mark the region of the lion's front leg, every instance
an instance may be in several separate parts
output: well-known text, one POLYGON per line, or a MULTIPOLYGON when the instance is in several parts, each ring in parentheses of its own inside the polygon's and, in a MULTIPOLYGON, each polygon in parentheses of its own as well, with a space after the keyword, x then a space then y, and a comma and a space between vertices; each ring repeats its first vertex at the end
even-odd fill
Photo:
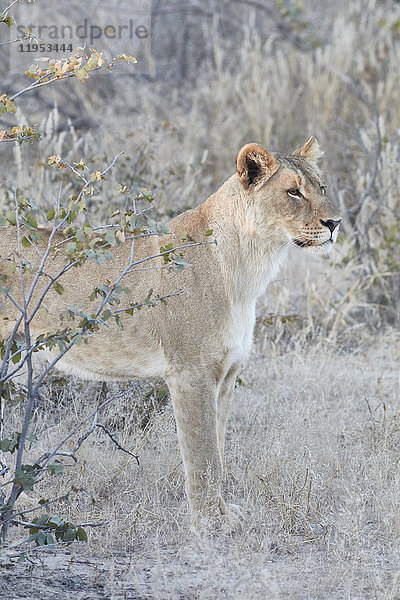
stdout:
POLYGON ((200 369, 170 374, 166 378, 170 392, 177 426, 178 438, 185 471, 186 490, 193 515, 196 519, 202 516, 213 516, 217 517, 226 512, 226 507, 221 495, 221 490, 223 471, 223 466, 218 437, 217 398, 217 386, 205 376, 199 373, 200 369))
POLYGON ((237 375, 239 371, 239 365, 235 363, 228 371, 221 384, 217 400, 217 427, 219 448, 222 462, 224 459, 224 454, 227 422, 233 397, 233 392, 237 375))

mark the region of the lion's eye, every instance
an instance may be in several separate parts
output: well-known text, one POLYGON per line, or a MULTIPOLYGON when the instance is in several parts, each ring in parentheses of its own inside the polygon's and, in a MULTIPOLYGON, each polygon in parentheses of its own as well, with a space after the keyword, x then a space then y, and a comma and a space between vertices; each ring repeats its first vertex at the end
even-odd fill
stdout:
POLYGON ((303 199, 304 197, 300 191, 301 190, 295 189, 290 189, 292 190, 288 190, 287 193, 290 197, 297 199, 303 199))
POLYGON ((326 187, 328 186, 324 185, 321 185, 320 187, 322 194, 324 194, 325 196, 326 192, 326 187))

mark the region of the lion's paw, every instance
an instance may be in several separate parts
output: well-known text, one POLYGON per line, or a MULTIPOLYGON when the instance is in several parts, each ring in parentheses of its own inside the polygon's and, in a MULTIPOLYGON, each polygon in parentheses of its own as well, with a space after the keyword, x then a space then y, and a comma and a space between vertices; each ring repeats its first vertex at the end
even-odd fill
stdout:
POLYGON ((244 510, 238 505, 225 503, 220 497, 216 502, 203 508, 193 513, 193 526, 196 531, 201 534, 213 534, 217 533, 230 534, 240 529, 244 518, 244 510))

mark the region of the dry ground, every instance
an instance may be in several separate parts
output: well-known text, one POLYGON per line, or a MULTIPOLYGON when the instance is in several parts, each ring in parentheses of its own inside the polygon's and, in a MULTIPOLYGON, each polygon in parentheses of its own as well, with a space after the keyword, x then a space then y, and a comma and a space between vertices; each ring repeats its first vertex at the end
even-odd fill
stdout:
MULTIPOLYGON (((139 453, 141 465, 119 453, 103 436, 94 437, 80 452, 80 464, 63 477, 48 481, 42 492, 56 494, 73 483, 77 491, 69 503, 58 506, 56 513, 77 521, 111 521, 105 526, 91 530, 88 544, 68 548, 64 553, 35 555, 35 567, 24 564, 9 569, 3 576, 0 599, 112 598, 116 599, 153 598, 238 598, 343 599, 400 599, 399 537, 400 527, 399 505, 400 407, 398 363, 400 356, 398 336, 395 332, 380 339, 371 339, 370 345, 346 353, 317 342, 307 346, 300 339, 279 353, 267 342, 259 342, 242 376, 244 386, 238 386, 228 434, 226 495, 243 507, 243 519, 236 533, 211 536, 196 535, 190 527, 183 490, 182 468, 179 460, 172 413, 169 405, 155 415, 145 433, 134 425, 134 414, 122 419, 128 405, 114 406, 114 425, 119 421, 119 440, 139 453)), ((61 434, 89 408, 81 403, 86 391, 70 387, 73 409, 58 398, 58 416, 47 405, 44 419, 36 418, 36 434, 42 431, 42 443, 61 434)), ((111 411, 103 417, 110 427, 111 411)), ((87 402, 94 401, 86 388, 87 402)))

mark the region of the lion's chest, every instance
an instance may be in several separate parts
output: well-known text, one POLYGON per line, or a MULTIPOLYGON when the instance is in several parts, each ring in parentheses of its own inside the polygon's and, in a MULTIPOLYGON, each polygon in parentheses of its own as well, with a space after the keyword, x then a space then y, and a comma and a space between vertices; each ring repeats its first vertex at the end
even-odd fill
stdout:
POLYGON ((250 352, 252 345, 255 320, 255 304, 249 305, 232 304, 224 336, 224 342, 229 354, 229 360, 231 364, 241 362, 247 358, 250 352))

